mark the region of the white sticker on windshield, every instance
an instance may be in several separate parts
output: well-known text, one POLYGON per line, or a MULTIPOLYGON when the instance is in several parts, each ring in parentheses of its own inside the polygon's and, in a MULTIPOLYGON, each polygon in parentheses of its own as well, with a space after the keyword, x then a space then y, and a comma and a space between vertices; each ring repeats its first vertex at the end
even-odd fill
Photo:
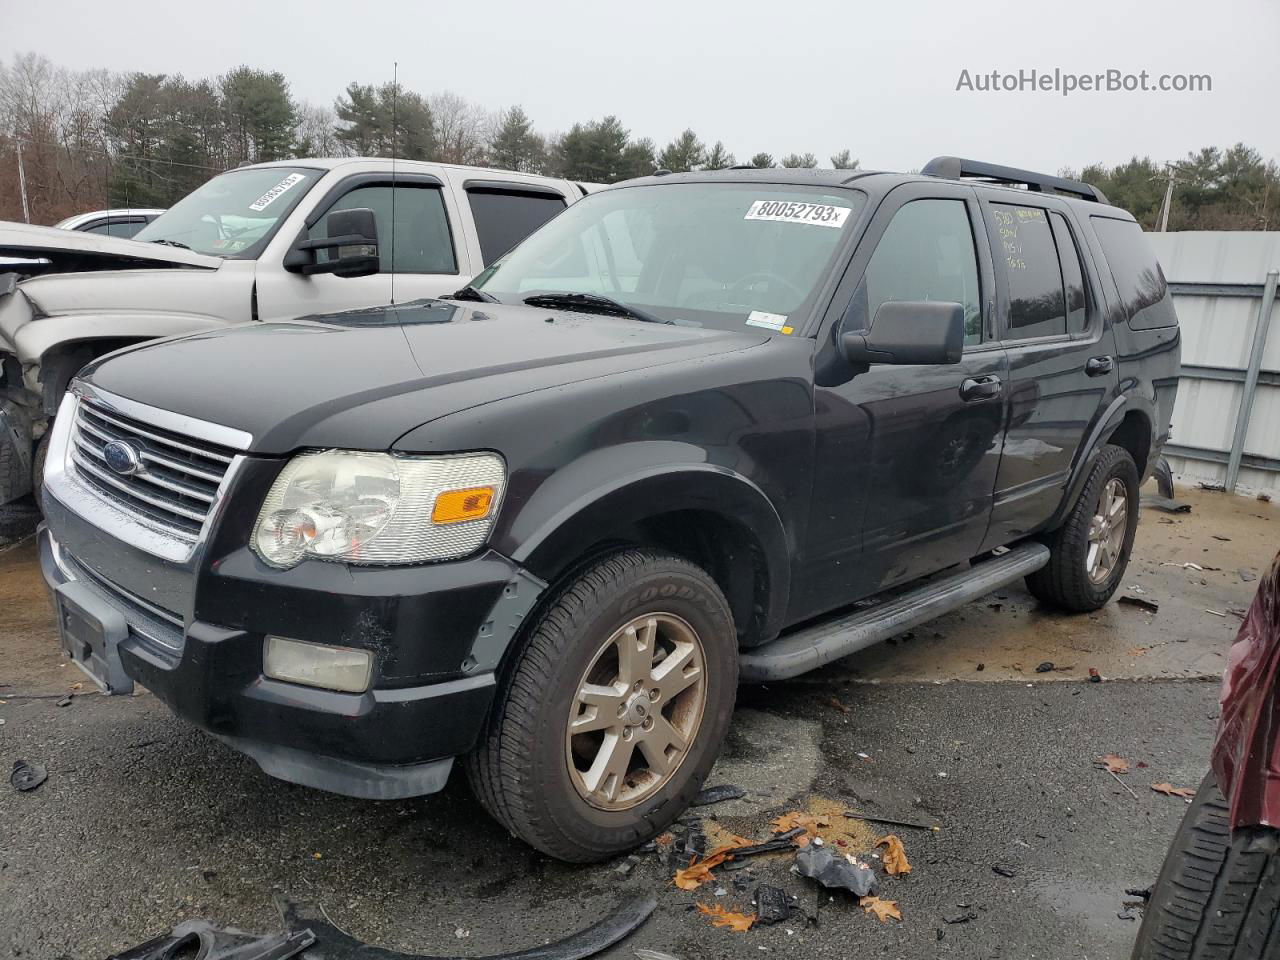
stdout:
POLYGON ((305 179, 305 175, 294 173, 289 175, 267 191, 253 203, 249 205, 249 209, 258 212, 263 210, 287 191, 305 179))
POLYGON ((747 220, 782 221, 838 228, 843 227, 851 208, 825 204, 768 200, 754 201, 743 218, 747 220))
POLYGON ((790 329, 786 324, 788 319, 786 315, 782 315, 760 311, 752 311, 746 320, 747 325, 762 327, 779 332, 789 333, 790 329))

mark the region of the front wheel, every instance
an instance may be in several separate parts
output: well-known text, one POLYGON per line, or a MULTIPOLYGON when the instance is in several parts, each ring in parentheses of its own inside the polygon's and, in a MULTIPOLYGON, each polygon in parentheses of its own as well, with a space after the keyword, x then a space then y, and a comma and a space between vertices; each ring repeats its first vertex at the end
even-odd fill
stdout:
POLYGON ((1089 612, 1100 608, 1111 598, 1123 578, 1136 532, 1139 504, 1139 476, 1134 460, 1127 450, 1115 445, 1105 445, 1099 455, 1076 501, 1063 524, 1049 535, 1050 559, 1046 566, 1025 578, 1029 591, 1042 602, 1073 612, 1089 612))
POLYGON ((1210 774, 1200 787, 1175 836, 1150 899, 1131 960, 1273 960, 1280 952, 1280 831, 1262 828, 1229 831, 1228 803, 1210 774))
POLYGON ((473 790, 489 812, 512 833, 543 852, 565 861, 586 862, 607 858, 657 836, 680 815, 699 790, 717 756, 731 718, 737 683, 736 634, 728 604, 713 579, 697 566, 675 556, 648 550, 627 550, 597 561, 561 590, 538 617, 504 685, 505 692, 479 748, 468 758, 467 771, 473 790))

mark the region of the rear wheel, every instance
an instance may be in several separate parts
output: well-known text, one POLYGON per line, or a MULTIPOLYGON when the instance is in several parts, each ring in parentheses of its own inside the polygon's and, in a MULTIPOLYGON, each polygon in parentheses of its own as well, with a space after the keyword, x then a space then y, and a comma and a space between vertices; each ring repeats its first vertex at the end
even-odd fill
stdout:
POLYGON ((468 758, 467 771, 475 793, 490 813, 516 836, 553 857, 578 863, 601 859, 632 848, 662 832, 687 806, 711 769, 730 722, 737 682, 736 635, 728 605, 714 581, 701 569, 679 557, 631 549, 596 562, 562 590, 539 617, 506 682, 505 691, 480 747, 468 758))
POLYGON ((1268 960, 1280 954, 1280 831, 1261 828, 1229 831, 1228 805, 1211 774, 1202 784, 1174 838, 1151 896, 1132 956, 1134 960, 1268 960))
POLYGON ((1102 450, 1077 500, 1063 524, 1049 535, 1048 542, 1051 552, 1048 564, 1026 578, 1028 590, 1041 601, 1070 611, 1086 612, 1098 609, 1108 601, 1119 586, 1128 562, 1137 526, 1139 501, 1137 467, 1128 451, 1116 445, 1105 445, 1102 450))

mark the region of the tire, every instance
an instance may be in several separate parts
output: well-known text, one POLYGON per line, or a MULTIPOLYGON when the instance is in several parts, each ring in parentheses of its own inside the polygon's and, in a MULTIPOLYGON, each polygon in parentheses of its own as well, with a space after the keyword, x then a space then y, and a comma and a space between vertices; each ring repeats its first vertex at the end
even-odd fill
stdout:
POLYGON ((43 486, 43 477, 52 427, 52 420, 45 433, 37 443, 34 452, 31 479, 32 491, 37 506, 43 514, 43 506, 41 498, 43 486))
MULTIPOLYGON (((660 834, 682 813, 699 790, 716 759, 730 722, 737 689, 737 640, 731 612, 721 591, 705 571, 681 558, 651 550, 624 550, 593 563, 554 594, 530 627, 516 658, 506 672, 496 707, 478 748, 466 760, 466 771, 474 792, 488 812, 514 835, 547 855, 569 862, 592 862, 629 850, 660 834), (645 768, 618 777, 601 774, 603 786, 594 794, 588 788, 592 770, 577 769, 594 750, 599 761, 615 725, 634 722, 632 711, 641 711, 628 756, 645 768), (645 674, 652 684, 690 684, 668 698, 655 687, 632 694, 621 659, 626 625, 655 624, 653 634, 643 628, 631 638, 647 637, 649 661, 645 674), (589 721, 616 716, 612 708, 588 706, 582 691, 595 677, 597 691, 613 679, 629 701, 615 701, 618 720, 597 733, 570 736, 570 718, 589 721), (682 726, 689 731, 687 747, 661 775, 649 769, 649 751, 676 749, 654 743, 664 731, 682 726), (672 661, 682 677, 660 676, 663 661, 652 652, 669 643, 688 662, 672 661), (649 735, 650 726, 665 719, 670 724, 649 735), (690 650, 701 650, 701 670, 696 665, 690 650), (701 705, 693 722, 693 703, 701 705), (643 698, 655 693, 652 705, 643 698)), ((630 742, 633 734, 621 733, 612 742, 630 742)))
POLYGON ((1131 454, 1119 446, 1105 445, 1065 522, 1046 537, 1051 552, 1049 563, 1025 579, 1028 589, 1041 602, 1072 612, 1090 612, 1098 609, 1107 603, 1122 581, 1136 533, 1139 507, 1139 475, 1131 454), (1098 581, 1091 577, 1090 532, 1104 492, 1122 489, 1125 506, 1125 527, 1114 553, 1114 560, 1098 581), (1119 487, 1111 487, 1114 480, 1119 487))
POLYGON ((20 406, 5 402, 4 412, 14 425, 19 438, 5 428, 4 419, 0 419, 0 507, 24 496, 32 490, 32 461, 33 453, 29 446, 25 449, 19 446, 23 437, 29 445, 31 425, 28 415, 20 406))
POLYGON ((1203 782, 1175 836, 1148 904, 1132 956, 1133 960, 1267 960, 1280 955, 1280 831, 1260 828, 1228 831, 1228 805, 1211 774, 1203 782))

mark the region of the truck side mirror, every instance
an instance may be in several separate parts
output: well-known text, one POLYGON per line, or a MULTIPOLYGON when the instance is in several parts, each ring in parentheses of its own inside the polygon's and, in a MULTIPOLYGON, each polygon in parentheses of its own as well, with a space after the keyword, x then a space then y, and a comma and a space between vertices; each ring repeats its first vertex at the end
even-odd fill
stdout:
POLYGON ((861 364, 885 363, 890 364, 951 364, 960 362, 964 345, 965 327, 964 307, 959 303, 940 301, 886 301, 877 309, 870 332, 852 332, 841 334, 841 344, 846 356, 851 362, 861 364))
POLYGON ((376 219, 374 212, 366 207, 331 211, 325 218, 325 236, 311 239, 300 238, 286 256, 283 265, 287 269, 307 275, 327 273, 342 277, 358 277, 379 273, 380 265, 376 219), (320 250, 334 251, 329 258, 320 261, 315 253, 320 250))

